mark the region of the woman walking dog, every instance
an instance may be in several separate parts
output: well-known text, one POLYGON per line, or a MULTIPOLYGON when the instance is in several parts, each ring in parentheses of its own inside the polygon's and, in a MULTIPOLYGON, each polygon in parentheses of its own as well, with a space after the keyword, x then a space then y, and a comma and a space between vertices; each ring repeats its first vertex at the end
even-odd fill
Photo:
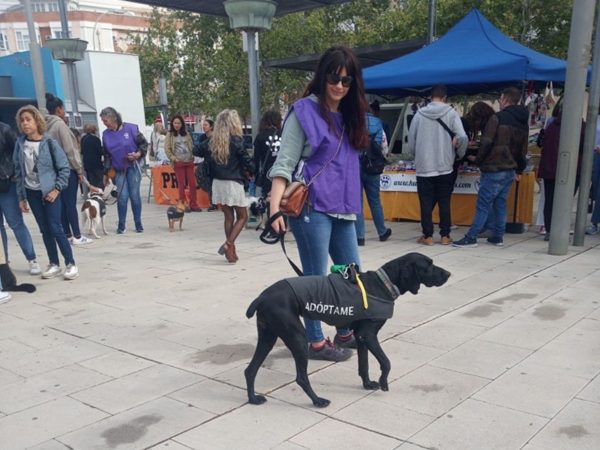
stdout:
MULTIPOLYGON (((278 213, 280 201, 287 184, 295 177, 309 182, 315 176, 315 182, 309 186, 309 200, 298 218, 289 217, 289 223, 297 243, 304 275, 326 275, 329 255, 335 264, 359 263, 357 239, 354 223, 361 210, 361 192, 359 166, 359 152, 367 147, 366 106, 361 68, 357 59, 351 50, 345 47, 332 47, 322 55, 313 78, 307 86, 303 98, 294 104, 284 124, 280 151, 270 174, 272 178, 271 199, 271 217, 278 213)), ((305 319, 307 338, 310 344, 308 354, 311 359, 338 361, 348 359, 351 355, 349 348, 356 348, 356 342, 351 331, 346 329, 338 329, 333 343, 324 339, 320 321, 305 319)), ((282 216, 273 220, 272 226, 275 232, 282 232, 286 227, 282 216)))

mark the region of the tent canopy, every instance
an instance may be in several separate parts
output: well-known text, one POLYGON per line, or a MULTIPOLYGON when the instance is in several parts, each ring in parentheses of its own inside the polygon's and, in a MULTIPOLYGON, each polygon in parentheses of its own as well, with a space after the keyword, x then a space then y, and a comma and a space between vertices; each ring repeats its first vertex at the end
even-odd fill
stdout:
POLYGON ((416 95, 423 94, 436 84, 446 84, 450 94, 473 94, 497 90, 503 86, 520 81, 564 82, 566 74, 566 62, 532 50, 507 37, 487 20, 478 9, 473 9, 441 38, 427 46, 412 53, 364 70, 364 79, 367 92, 382 95, 416 95))

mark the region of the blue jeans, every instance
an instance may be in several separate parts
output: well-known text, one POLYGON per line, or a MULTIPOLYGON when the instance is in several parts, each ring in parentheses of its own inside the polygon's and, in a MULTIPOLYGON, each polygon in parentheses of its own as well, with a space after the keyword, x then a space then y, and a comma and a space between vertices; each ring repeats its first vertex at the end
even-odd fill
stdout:
POLYGON ((48 202, 43 199, 41 191, 37 191, 26 189, 27 200, 42 234, 43 240, 49 259, 50 264, 60 265, 57 249, 57 244, 64 258, 66 265, 75 264, 71 246, 62 228, 61 217, 62 206, 60 197, 59 195, 53 203, 48 202))
POLYGON ((16 183, 11 183, 9 192, 0 194, 0 233, 2 237, 3 248, 6 260, 8 263, 8 240, 2 219, 3 214, 9 226, 12 229, 16 239, 24 255, 28 261, 35 260, 36 256, 31 235, 23 220, 23 217, 19 205, 18 197, 16 193, 16 183))
MULTIPOLYGON (((334 218, 326 214, 314 211, 312 207, 307 205, 298 218, 289 217, 289 223, 297 244, 304 275, 326 275, 328 271, 328 259, 329 255, 335 264, 348 264, 353 262, 360 265, 356 233, 353 221, 334 218)), ((321 342, 324 338, 320 321, 304 319, 308 342, 321 342)), ((348 333, 348 330, 338 329, 338 333, 343 335, 348 333)))
POLYGON ((507 196, 515 177, 515 170, 507 170, 496 172, 481 172, 480 185, 477 199, 475 216, 472 224, 466 236, 472 239, 476 239, 478 234, 482 231, 488 222, 488 217, 491 211, 494 219, 493 222, 488 224, 488 228, 493 232, 495 237, 502 239, 504 235, 507 217, 507 196))
POLYGON ((591 223, 596 224, 600 223, 600 154, 596 153, 594 154, 593 165, 592 182, 593 188, 594 206, 591 218, 591 223))
POLYGON ((77 172, 73 170, 70 170, 68 185, 60 194, 62 206, 62 213, 61 217, 63 229, 67 237, 71 237, 72 236, 78 239, 81 237, 77 207, 77 199, 79 182, 77 172))
MULTIPOLYGON (((387 230, 384 220, 383 210, 380 198, 380 175, 371 175, 367 174, 361 169, 360 178, 361 176, 361 185, 365 192, 375 227, 379 236, 384 235, 387 230)), ((362 207, 361 214, 357 215, 357 219, 355 223, 357 238, 364 238, 365 234, 364 211, 364 204, 362 207)))
POLYGON ((116 185, 118 193, 117 207, 118 213, 118 229, 124 232, 126 223, 127 209, 128 200, 131 200, 131 206, 134 218, 135 228, 139 231, 143 230, 141 219, 141 213, 142 205, 140 192, 141 174, 137 165, 128 168, 123 171, 117 171, 116 176, 116 185))

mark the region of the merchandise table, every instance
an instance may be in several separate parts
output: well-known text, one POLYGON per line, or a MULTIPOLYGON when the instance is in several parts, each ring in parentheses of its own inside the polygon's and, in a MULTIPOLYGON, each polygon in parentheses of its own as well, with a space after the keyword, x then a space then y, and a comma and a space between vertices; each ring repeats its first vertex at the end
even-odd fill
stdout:
MULTIPOLYGON (((381 175, 380 194, 385 220, 390 221, 410 220, 420 222, 420 208, 418 196, 416 189, 416 175, 414 171, 406 171, 404 172, 385 172, 381 175)), ((470 226, 474 217, 480 176, 478 172, 461 172, 457 179, 451 201, 452 224, 470 226)), ((536 182, 535 172, 531 171, 522 174, 519 187, 516 221, 529 224, 533 223, 533 212, 534 186, 536 182)), ((512 223, 516 183, 512 184, 507 203, 508 221, 512 223)), ((365 197, 364 196, 365 217, 371 220, 371 214, 365 197)), ((439 223, 438 209, 436 205, 433 214, 434 223, 439 223)))

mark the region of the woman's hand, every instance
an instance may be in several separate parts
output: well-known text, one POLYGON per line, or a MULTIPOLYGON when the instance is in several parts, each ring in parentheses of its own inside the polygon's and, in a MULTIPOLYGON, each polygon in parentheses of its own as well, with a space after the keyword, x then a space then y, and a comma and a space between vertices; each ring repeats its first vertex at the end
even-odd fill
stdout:
POLYGON ((29 211, 28 205, 26 200, 22 200, 20 201, 19 202, 19 206, 22 212, 24 213, 28 213, 29 211))
POLYGON ((48 193, 45 198, 46 201, 50 203, 53 203, 61 192, 56 189, 54 189, 48 193))
MULTIPOLYGON (((270 217, 272 217, 279 212, 279 205, 284 191, 287 183, 287 179, 280 177, 275 177, 272 181, 272 188, 270 192, 270 217)), ((282 216, 274 220, 271 225, 273 231, 280 234, 286 231, 286 227, 285 222, 282 216)))

